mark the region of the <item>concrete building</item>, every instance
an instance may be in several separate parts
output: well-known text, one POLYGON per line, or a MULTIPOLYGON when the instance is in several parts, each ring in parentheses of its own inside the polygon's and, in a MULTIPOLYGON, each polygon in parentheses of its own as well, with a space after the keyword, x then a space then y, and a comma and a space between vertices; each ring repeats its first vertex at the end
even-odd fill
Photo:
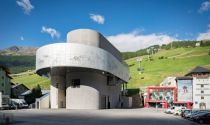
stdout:
POLYGON ((46 91, 42 90, 43 97, 42 95, 40 98, 36 98, 35 104, 35 108, 38 109, 49 109, 50 107, 50 95, 49 91, 46 91))
POLYGON ((202 67, 197 67, 195 68, 187 74, 185 75, 188 76, 192 76, 193 78, 193 109, 210 109, 210 70, 202 67))
POLYGON ((29 91, 29 87, 28 89, 24 84, 14 84, 16 85, 12 85, 11 90, 11 97, 14 98, 23 98, 24 100, 24 97, 22 97, 22 94, 27 93, 25 92, 29 91))
POLYGON ((2 95, 9 95, 10 97, 11 93, 11 85, 10 80, 13 79, 9 76, 10 72, 8 68, 4 66, 1 65, 0 68, 0 90, 2 93, 2 95))
POLYGON ((121 96, 121 88, 126 84, 129 79, 128 69, 127 65, 123 62, 121 54, 104 36, 97 32, 93 30, 87 29, 79 29, 69 32, 67 35, 67 43, 57 43, 44 46, 38 49, 36 55, 36 70, 37 74, 47 76, 51 79, 50 96, 51 109, 52 108, 83 109, 90 109, 113 108, 119 106, 122 101, 121 96))
POLYGON ((8 108, 9 100, 11 93, 11 85, 10 80, 13 79, 9 76, 10 72, 8 68, 2 65, 0 65, 0 108, 8 108))

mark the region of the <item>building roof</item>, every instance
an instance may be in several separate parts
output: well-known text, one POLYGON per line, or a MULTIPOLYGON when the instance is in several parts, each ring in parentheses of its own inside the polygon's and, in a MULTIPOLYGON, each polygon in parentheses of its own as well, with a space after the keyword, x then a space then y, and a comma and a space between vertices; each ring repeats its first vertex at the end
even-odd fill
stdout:
POLYGON ((30 90, 28 90, 24 92, 20 95, 23 96, 30 94, 32 91, 30 90))
POLYGON ((1 68, 7 73, 5 74, 10 74, 10 70, 5 66, 4 65, 0 65, 0 69, 1 68))
POLYGON ((190 76, 185 76, 181 77, 176 77, 176 80, 190 80, 194 79, 190 76))
POLYGON ((196 67, 184 76, 189 76, 195 73, 210 73, 210 69, 209 69, 202 67, 198 66, 196 67))
POLYGON ((12 87, 12 88, 16 88, 22 86, 28 90, 30 90, 23 84, 22 84, 16 83, 18 84, 14 84, 12 87))

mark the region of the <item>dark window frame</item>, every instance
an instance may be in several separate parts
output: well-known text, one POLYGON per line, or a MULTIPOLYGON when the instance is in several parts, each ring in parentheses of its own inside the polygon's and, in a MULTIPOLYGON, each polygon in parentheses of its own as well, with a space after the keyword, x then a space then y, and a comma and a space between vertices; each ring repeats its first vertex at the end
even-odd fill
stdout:
POLYGON ((72 82, 72 86, 75 88, 79 88, 81 84, 81 83, 80 79, 72 79, 71 82, 72 82))

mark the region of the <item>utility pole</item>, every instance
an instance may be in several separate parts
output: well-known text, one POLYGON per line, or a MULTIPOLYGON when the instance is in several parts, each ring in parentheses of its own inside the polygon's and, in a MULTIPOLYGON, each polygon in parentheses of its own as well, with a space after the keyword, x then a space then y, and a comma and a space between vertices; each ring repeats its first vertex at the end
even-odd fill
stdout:
POLYGON ((139 74, 141 74, 141 66, 142 58, 137 58, 138 67, 137 71, 138 69, 139 74))

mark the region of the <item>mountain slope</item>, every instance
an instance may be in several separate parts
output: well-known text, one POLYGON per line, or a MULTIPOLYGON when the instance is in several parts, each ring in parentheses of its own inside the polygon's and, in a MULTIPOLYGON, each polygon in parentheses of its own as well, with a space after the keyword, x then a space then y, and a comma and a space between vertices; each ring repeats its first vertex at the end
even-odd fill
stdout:
POLYGON ((15 73, 26 72, 24 71, 30 70, 35 68, 35 56, 37 48, 33 47, 14 46, 13 46, 10 47, 2 50, 0 50, 0 65, 4 65, 8 67, 10 69, 11 73, 15 73))
POLYGON ((137 71, 138 65, 136 59, 140 57, 133 58, 126 60, 129 66, 131 78, 128 85, 130 88, 143 86, 154 85, 158 85, 162 80, 168 76, 182 76, 184 75, 196 66, 201 66, 205 67, 210 68, 210 62, 209 47, 198 47, 196 48, 180 48, 169 50, 161 50, 157 53, 153 55, 151 60, 147 58, 149 57, 147 56, 142 56, 143 60, 141 64, 141 66, 144 70, 142 74, 141 74, 137 71))
MULTIPOLYGON (((148 59, 148 56, 142 56, 143 60, 141 64, 141 65, 144 70, 142 74, 141 74, 137 71, 138 65, 137 61, 135 60, 139 58, 139 57, 132 58, 124 61, 129 65, 129 67, 131 78, 129 82, 128 83, 128 87, 131 88, 138 88, 143 86, 154 85, 158 85, 165 77, 170 76, 182 76, 188 72, 196 66, 202 66, 208 68, 210 68, 210 57, 209 52, 210 47, 197 47, 195 48, 180 48, 167 50, 163 49, 161 50, 157 53, 152 56, 152 58, 148 59)), ((30 74, 29 76, 26 72, 26 74, 21 74, 13 79, 12 81, 15 83, 17 82, 19 83, 23 83, 30 88, 36 85, 36 84, 40 84, 42 88, 49 89, 50 81, 35 74, 30 74)))
POLYGON ((17 46, 11 46, 11 47, 1 50, 0 51, 0 55, 8 56, 12 56, 10 55, 15 56, 35 56, 35 55, 37 48, 33 47, 29 47, 17 46))
POLYGON ((8 67, 9 67, 10 70, 12 74, 17 73, 24 72, 28 70, 35 69, 35 56, 17 56, 9 55, 11 56, 0 55, 0 65, 4 65, 8 67))

